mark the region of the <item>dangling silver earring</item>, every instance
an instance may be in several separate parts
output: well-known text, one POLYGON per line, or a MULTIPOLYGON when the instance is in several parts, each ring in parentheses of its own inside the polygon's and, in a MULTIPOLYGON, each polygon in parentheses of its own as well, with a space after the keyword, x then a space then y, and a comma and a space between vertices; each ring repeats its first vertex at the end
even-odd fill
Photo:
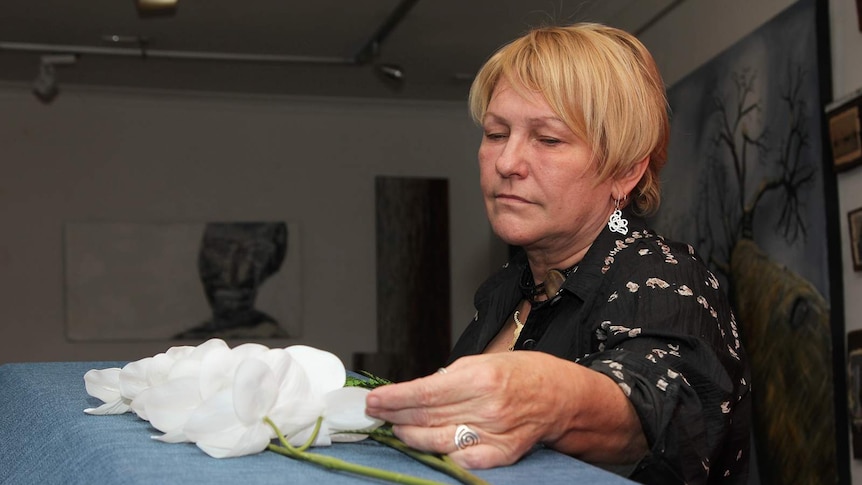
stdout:
MULTIPOLYGON (((615 210, 611 215, 608 224, 609 229, 613 232, 616 232, 625 235, 628 233, 628 221, 622 217, 622 213, 620 209, 620 199, 615 199, 615 210)), ((625 195, 623 199, 625 201, 625 195)))

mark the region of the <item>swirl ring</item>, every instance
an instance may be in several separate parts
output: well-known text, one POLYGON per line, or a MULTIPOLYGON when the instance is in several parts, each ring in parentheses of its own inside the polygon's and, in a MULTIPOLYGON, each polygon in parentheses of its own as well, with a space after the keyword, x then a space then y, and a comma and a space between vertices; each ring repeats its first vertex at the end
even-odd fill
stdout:
POLYGON ((461 425, 457 426, 454 438, 455 445, 460 451, 470 446, 476 445, 480 443, 480 438, 478 434, 466 425, 461 425))

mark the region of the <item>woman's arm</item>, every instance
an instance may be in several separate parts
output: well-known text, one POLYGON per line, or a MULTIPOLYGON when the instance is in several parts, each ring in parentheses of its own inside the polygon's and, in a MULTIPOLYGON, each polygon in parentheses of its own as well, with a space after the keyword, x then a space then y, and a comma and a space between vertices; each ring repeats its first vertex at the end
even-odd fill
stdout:
POLYGON ((647 451, 647 444, 634 408, 619 387, 608 377, 578 364, 543 353, 523 351, 510 353, 470 356, 460 359, 447 368, 448 372, 376 389, 367 397, 367 414, 393 423, 396 435, 409 445, 419 449, 448 454, 461 465, 472 468, 487 468, 514 463, 538 442, 593 463, 620 464, 636 463, 647 451), (479 436, 479 444, 459 450, 454 441, 455 430, 458 424, 468 424, 479 436))

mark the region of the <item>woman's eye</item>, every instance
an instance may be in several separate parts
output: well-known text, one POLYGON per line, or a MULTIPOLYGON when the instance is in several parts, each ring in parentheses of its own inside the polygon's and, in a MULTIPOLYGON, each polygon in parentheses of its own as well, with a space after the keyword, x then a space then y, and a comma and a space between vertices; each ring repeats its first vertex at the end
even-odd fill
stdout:
POLYGON ((497 133, 485 132, 485 137, 490 140, 500 140, 506 138, 507 135, 504 133, 497 133))
POLYGON ((539 141, 543 144, 551 146, 553 146, 557 145, 561 143, 561 140, 555 138, 545 137, 539 137, 539 141))

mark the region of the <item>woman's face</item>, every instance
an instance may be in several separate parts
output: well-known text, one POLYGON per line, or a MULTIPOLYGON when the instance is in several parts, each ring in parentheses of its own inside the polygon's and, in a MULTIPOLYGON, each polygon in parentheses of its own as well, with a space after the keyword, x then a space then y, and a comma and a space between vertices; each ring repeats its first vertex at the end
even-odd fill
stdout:
POLYGON ((577 252, 586 250, 601 230, 613 209, 612 180, 599 183, 591 162, 591 149, 585 141, 577 137, 554 112, 539 93, 528 92, 524 97, 502 80, 494 91, 483 121, 483 138, 479 150, 480 180, 488 217, 496 234, 508 243, 524 247, 527 251, 548 251, 549 255, 569 252, 558 257, 567 258, 577 252))

